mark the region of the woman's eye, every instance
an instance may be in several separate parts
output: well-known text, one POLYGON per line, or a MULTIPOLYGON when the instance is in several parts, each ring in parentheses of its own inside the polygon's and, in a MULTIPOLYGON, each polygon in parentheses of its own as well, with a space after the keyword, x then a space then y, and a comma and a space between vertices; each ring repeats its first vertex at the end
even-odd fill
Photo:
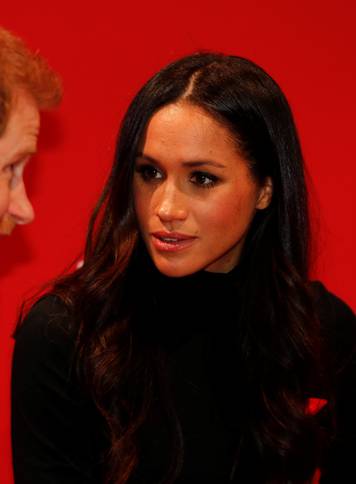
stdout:
POLYGON ((218 177, 215 176, 211 174, 202 172, 195 172, 192 177, 195 181, 192 182, 202 188, 210 188, 214 186, 215 186, 218 181, 218 177))
POLYGON ((162 178, 160 177, 162 176, 156 176, 161 174, 160 173, 157 169, 150 165, 140 165, 135 168, 135 171, 140 174, 142 178, 144 181, 148 181, 158 179, 162 178))
MULTIPOLYGON (((191 174, 190 180, 192 183, 200 188, 210 188, 216 185, 219 180, 217 176, 205 172, 197 171, 191 174)), ((135 170, 141 177, 145 182, 154 182, 162 179, 163 177, 160 171, 151 165, 147 164, 148 165, 140 165, 135 168, 135 170)))

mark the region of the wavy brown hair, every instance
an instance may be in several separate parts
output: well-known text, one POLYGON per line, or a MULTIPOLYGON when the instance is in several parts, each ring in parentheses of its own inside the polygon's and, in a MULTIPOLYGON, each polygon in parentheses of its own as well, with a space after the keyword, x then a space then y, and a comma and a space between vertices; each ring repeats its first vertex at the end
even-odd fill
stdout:
POLYGON ((163 68, 144 85, 130 105, 121 125, 113 168, 90 222, 83 267, 56 283, 54 290, 73 310, 78 326, 78 361, 81 378, 88 387, 97 407, 106 420, 111 443, 107 458, 107 482, 121 484, 128 482, 139 462, 138 436, 146 420, 154 399, 159 398, 171 424, 172 442, 172 462, 165 475, 165 482, 173 482, 179 474, 184 444, 175 412, 165 390, 165 365, 162 355, 151 350, 135 338, 132 328, 135 306, 134 263, 140 240, 133 205, 132 182, 134 164, 148 121, 158 109, 182 99, 198 106, 229 129, 240 151, 248 161, 253 175, 259 183, 271 176, 274 189, 272 201, 268 208, 257 212, 249 231, 240 260, 241 271, 243 275, 238 324, 242 329, 241 347, 244 388, 242 434, 230 480, 237 479, 246 454, 254 456, 267 483, 308 483, 318 463, 319 449, 318 429, 312 417, 306 413, 306 396, 313 373, 318 371, 318 324, 308 282, 309 226, 303 160, 296 129, 288 103, 276 82, 262 69, 248 59, 216 53, 204 52, 184 57, 163 68))

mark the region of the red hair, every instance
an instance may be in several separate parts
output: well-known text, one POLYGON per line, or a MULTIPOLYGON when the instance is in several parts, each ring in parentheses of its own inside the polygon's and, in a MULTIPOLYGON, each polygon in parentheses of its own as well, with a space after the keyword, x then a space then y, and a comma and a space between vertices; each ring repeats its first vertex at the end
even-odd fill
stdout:
POLYGON ((54 107, 59 104, 62 96, 62 90, 61 81, 57 73, 50 68, 46 60, 37 53, 30 50, 21 39, 17 37, 5 29, 0 27, 0 135, 4 132, 11 107, 14 89, 19 88, 23 88, 33 96, 37 104, 40 109, 46 109, 54 107))

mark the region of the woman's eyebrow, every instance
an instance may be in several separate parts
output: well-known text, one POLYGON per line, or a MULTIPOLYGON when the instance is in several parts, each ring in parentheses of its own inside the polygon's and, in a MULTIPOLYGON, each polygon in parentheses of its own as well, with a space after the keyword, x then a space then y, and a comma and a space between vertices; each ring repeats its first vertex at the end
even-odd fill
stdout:
MULTIPOLYGON (((210 165, 219 168, 226 168, 226 166, 222 164, 212 160, 202 160, 197 160, 186 161, 182 162, 182 166, 196 167, 204 165, 210 165)), ((148 155, 142 153, 138 153, 136 158, 141 158, 151 162, 154 163, 160 164, 159 160, 156 159, 148 155)))

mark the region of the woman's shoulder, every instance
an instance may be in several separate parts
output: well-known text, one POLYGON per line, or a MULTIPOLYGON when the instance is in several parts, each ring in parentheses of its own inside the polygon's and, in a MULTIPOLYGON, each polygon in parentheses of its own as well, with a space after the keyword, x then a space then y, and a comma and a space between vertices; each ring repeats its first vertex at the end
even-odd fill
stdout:
POLYGON ((319 281, 312 281, 311 286, 315 299, 317 309, 320 313, 319 315, 327 319, 333 319, 342 320, 346 319, 353 320, 355 317, 353 310, 339 297, 327 289, 323 282, 319 281))
POLYGON ((60 352, 67 355, 74 350, 76 335, 76 326, 72 311, 68 305, 58 296, 54 294, 46 294, 37 301, 18 325, 15 331, 14 336, 16 342, 15 351, 32 355, 36 359, 45 353, 56 353, 60 352))
POLYGON ((321 335, 326 347, 327 355, 333 367, 339 369, 344 366, 347 362, 351 362, 356 356, 356 317, 354 312, 350 306, 339 297, 327 289, 327 288, 321 281, 312 281, 311 286, 314 296, 317 314, 320 322, 321 335))
POLYGON ((327 289, 325 285, 320 281, 311 281, 311 288, 313 292, 317 313, 321 323, 331 330, 337 331, 341 328, 345 330, 348 328, 352 331, 356 331, 356 321, 355 314, 351 308, 339 297, 327 289))

